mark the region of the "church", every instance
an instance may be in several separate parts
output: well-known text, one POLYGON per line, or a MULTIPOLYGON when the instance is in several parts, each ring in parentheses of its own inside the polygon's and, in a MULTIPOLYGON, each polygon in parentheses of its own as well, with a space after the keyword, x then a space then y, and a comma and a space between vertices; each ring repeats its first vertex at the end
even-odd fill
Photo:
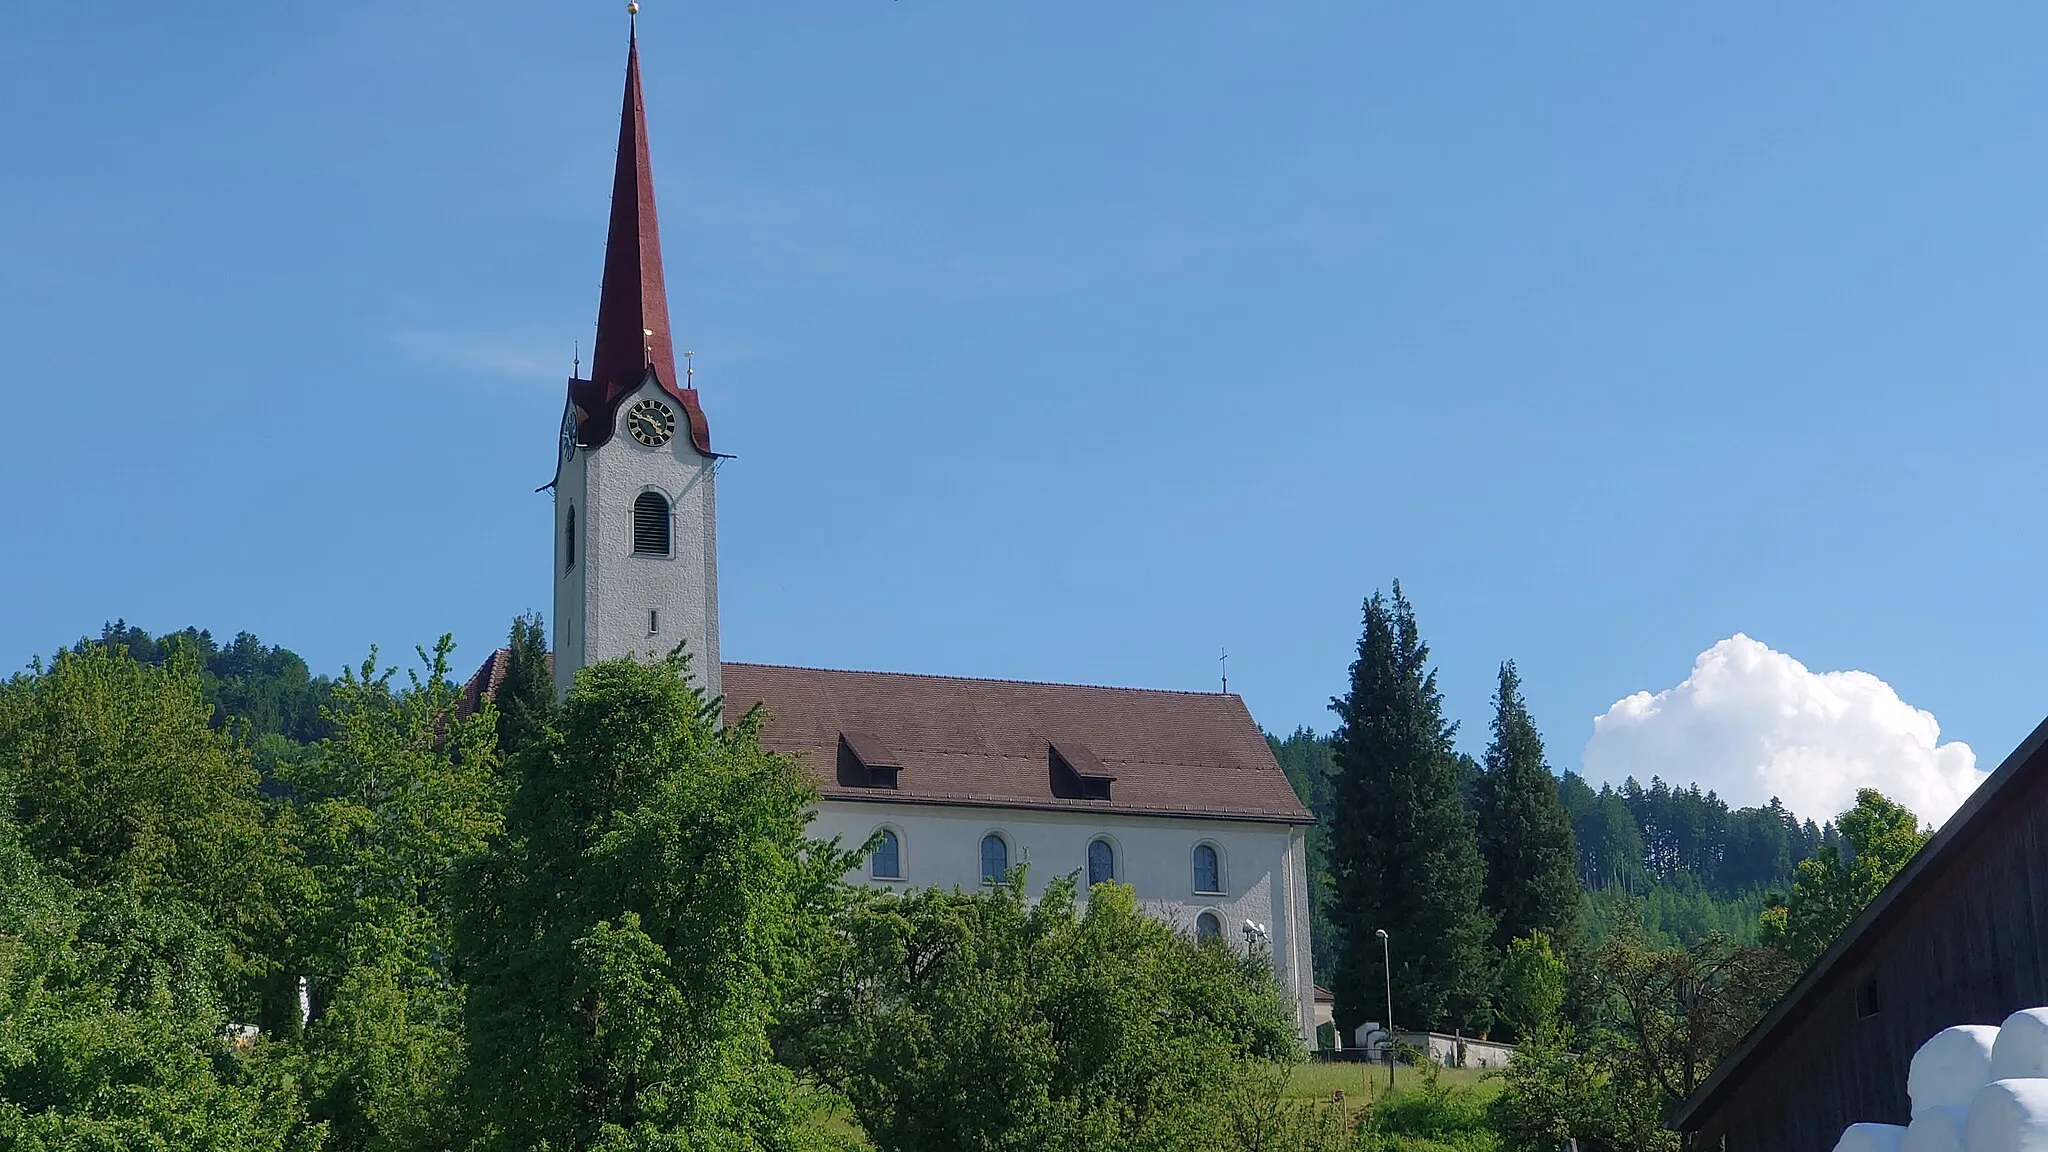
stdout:
MULTIPOLYGON (((1148 912, 1221 947, 1268 950, 1307 1044, 1312 1042, 1316 1003, 1310 965, 1306 833, 1311 821, 1241 698, 1233 695, 723 662, 720 642, 716 494, 721 462, 694 379, 676 372, 635 33, 630 39, 595 342, 587 379, 569 380, 554 481, 552 649, 557 693, 565 693, 579 668, 613 658, 660 659, 683 641, 707 690, 735 714, 759 703, 768 715, 763 744, 808 766, 820 794, 813 834, 854 845, 878 842, 852 879, 888 888, 992 885, 1023 864, 1033 893, 1057 875, 1130 884, 1148 912)), ((465 692, 473 700, 495 691, 506 663, 502 650, 480 668, 465 692)))

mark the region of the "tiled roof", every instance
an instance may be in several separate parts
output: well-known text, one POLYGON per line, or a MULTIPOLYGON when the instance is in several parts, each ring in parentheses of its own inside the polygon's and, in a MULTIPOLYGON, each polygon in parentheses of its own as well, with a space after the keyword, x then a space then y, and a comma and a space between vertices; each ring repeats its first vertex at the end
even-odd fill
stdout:
POLYGON ((510 656, 509 648, 499 648, 492 653, 465 684, 461 692, 458 707, 461 715, 471 714, 487 699, 493 699, 508 672, 510 656))
POLYGON ((1300 823, 1311 822, 1241 698, 1231 695, 729 663, 722 666, 728 715, 762 702, 771 716, 762 741, 775 751, 798 754, 809 764, 826 798, 1118 812, 1300 823), (1050 746, 1084 746, 1114 778, 1108 800, 1059 795, 1050 746), (840 753, 842 732, 879 740, 901 764, 893 787, 865 787, 861 773, 845 771, 840 753))
MULTIPOLYGON (((887 802, 1102 811, 1291 823, 1312 822, 1239 696, 1231 695, 733 663, 722 667, 728 716, 762 703, 769 715, 762 742, 772 750, 802 757, 826 798, 887 802), (1084 799, 1062 787, 1051 747, 1057 743, 1071 756, 1082 747, 1111 780, 1109 799, 1084 799), (895 761, 894 787, 872 787, 859 751, 877 746, 863 755, 895 761)), ((494 693, 505 675, 508 653, 502 648, 485 661, 463 690, 465 710, 494 693)))

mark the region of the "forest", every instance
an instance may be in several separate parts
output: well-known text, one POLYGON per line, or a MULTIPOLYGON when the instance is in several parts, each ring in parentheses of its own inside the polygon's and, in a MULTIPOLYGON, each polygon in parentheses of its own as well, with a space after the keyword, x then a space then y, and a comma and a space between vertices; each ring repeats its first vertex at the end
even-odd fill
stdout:
MULTIPOLYGON (((1558 792, 1571 826, 1578 881, 1585 894, 1587 928, 1595 940, 1606 937, 1622 914, 1637 916, 1652 941, 1690 945, 1716 932, 1742 942, 1755 941, 1764 909, 1791 886, 1799 863, 1836 847, 1834 824, 1800 820, 1774 800, 1768 806, 1736 809, 1695 785, 1674 786, 1654 778, 1647 788, 1632 778, 1595 789, 1569 769, 1558 779, 1558 792)), ((1311 856, 1326 860, 1331 812, 1331 750, 1329 737, 1303 728, 1283 738, 1267 733, 1268 744, 1318 821, 1311 834, 1311 856)), ((1312 875, 1311 896, 1317 921, 1327 924, 1327 869, 1318 867, 1312 875)), ((1334 956, 1334 933, 1317 933, 1316 971, 1325 980, 1334 956)), ((1466 780, 1462 792, 1469 808, 1480 769, 1469 756, 1459 758, 1466 780)))
POLYGON ((1391 1095, 1307 1068, 1265 955, 1198 942, 1141 912, 1128 887, 1061 878, 1036 902, 1021 887, 889 894, 842 882, 865 848, 808 838, 809 777, 759 745, 760 715, 725 716, 693 685, 685 653, 659 665, 597 664, 556 703, 538 618, 513 622, 509 671, 496 699, 464 708, 452 641, 327 675, 244 632, 224 644, 199 628, 156 636, 120 620, 0 684, 0 1146, 30 1149, 1038 1149, 1440 1150, 1681 1148, 1660 1119, 1921 843, 1914 816, 1872 792, 1826 827, 1660 783, 1599 789, 1551 771, 1512 662, 1502 664, 1490 741, 1478 757, 1455 750, 1413 611, 1398 588, 1372 597, 1334 731, 1274 739, 1275 751, 1312 809, 1317 960, 1348 1032, 1387 982, 1372 930, 1393 930, 1397 1021, 1516 1040, 1513 1068, 1482 1083, 1425 1072, 1391 1095))

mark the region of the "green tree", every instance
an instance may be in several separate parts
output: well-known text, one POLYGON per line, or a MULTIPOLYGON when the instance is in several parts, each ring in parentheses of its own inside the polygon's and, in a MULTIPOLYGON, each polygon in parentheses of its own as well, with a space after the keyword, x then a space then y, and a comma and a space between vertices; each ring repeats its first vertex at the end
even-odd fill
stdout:
MULTIPOLYGON (((176 1148, 220 1152, 313 1152, 320 1144, 319 1126, 308 1123, 293 1080, 289 1052, 234 1029, 221 997, 231 950, 192 902, 124 877, 85 891, 46 870, 28 851, 10 815, 0 805, 0 1146, 42 1152, 176 1148)), ((0 798, 9 798, 12 783, 0 766, 0 798)))
POLYGON ((1488 1104, 1488 1117, 1507 1152, 1556 1152, 1575 1139, 1583 1152, 1637 1152, 1642 1145, 1628 1142, 1625 1124, 1617 1123, 1613 1082, 1607 1066, 1596 1058, 1569 1051, 1576 1034, 1562 1022, 1540 1029, 1519 1043, 1512 1061, 1500 1076, 1501 1090, 1488 1104))
POLYGON ((1546 761, 1542 740, 1527 710, 1513 661, 1500 665, 1491 742, 1486 750, 1476 796, 1480 848, 1486 863, 1485 906, 1495 918, 1495 947, 1540 932, 1553 940, 1569 942, 1577 937, 1582 896, 1577 877, 1577 851, 1556 778, 1546 761))
POLYGON ((1635 1139, 1663 1141, 1669 1137, 1658 1133, 1660 1116, 1699 1087, 1723 1057, 1739 1042, 1791 984, 1797 970, 1778 949, 1737 944, 1715 934, 1686 949, 1649 947, 1636 926, 1625 922, 1594 956, 1599 991, 1610 1007, 1603 1057, 1610 1064, 1622 1110, 1635 1139))
POLYGON ((447 882, 458 860, 481 851, 502 825, 504 801, 495 752, 495 718, 489 706, 468 717, 459 713, 459 686, 449 677, 452 640, 445 635, 401 688, 393 686, 394 669, 378 671, 375 653, 335 684, 328 719, 333 732, 317 759, 283 767, 299 801, 296 838, 318 888, 297 925, 297 969, 309 978, 313 1016, 306 1030, 313 1115, 330 1126, 332 1148, 373 1152, 414 1152, 460 1146, 463 1128, 453 1089, 462 1066, 462 990, 451 967, 452 934, 447 882))
POLYGON ((122 649, 100 645, 60 654, 49 668, 18 675, 0 688, 0 772, 4 772, 21 843, 55 879, 83 891, 119 888, 147 904, 184 905, 215 931, 226 951, 211 972, 222 982, 215 992, 230 1010, 253 1019, 264 982, 274 974, 284 928, 283 910, 301 895, 300 877, 262 800, 247 750, 210 725, 195 649, 175 642, 162 665, 143 665, 122 649))
POLYGON ((806 971, 851 855, 804 836, 814 791, 799 765, 761 749, 758 709, 721 728, 680 653, 658 666, 615 660, 582 670, 550 727, 514 759, 517 781, 503 836, 463 873, 457 945, 468 981, 467 1015, 471 1057, 466 1097, 486 1148, 790 1149, 814 1143, 810 1100, 793 1074, 773 1061, 766 1030, 806 971))
POLYGON ((1510 942, 1496 980, 1496 1002, 1500 1017, 1513 1028, 1518 1040, 1534 1039, 1557 1024, 1566 993, 1566 964, 1552 949, 1549 938, 1540 931, 1510 942))
POLYGON ((1336 770, 1330 861, 1336 896, 1333 915, 1340 938, 1333 982, 1337 1023, 1346 1035, 1372 1017, 1383 987, 1382 952, 1375 930, 1390 933, 1394 958, 1393 982, 1398 1020, 1409 1027, 1469 1025, 1483 1021, 1487 967, 1484 948, 1492 927, 1480 904, 1484 875, 1472 817, 1461 797, 1461 769, 1452 749, 1453 726, 1443 719, 1441 699, 1410 605, 1396 582, 1391 600, 1376 592, 1364 605, 1364 627, 1350 673, 1350 692, 1331 703, 1341 722, 1331 739, 1336 770))
POLYGON ((240 632, 224 647, 207 630, 191 627, 157 636, 122 619, 104 624, 99 638, 82 638, 72 650, 79 654, 96 647, 124 651, 142 665, 164 666, 180 648, 197 656, 201 686, 207 703, 214 708, 212 723, 218 728, 240 725, 251 739, 277 735, 297 745, 316 741, 326 734, 321 712, 332 686, 327 677, 313 677, 302 657, 282 647, 265 645, 251 633, 240 632))
POLYGON ((1764 911, 1762 920, 1764 941, 1779 946, 1803 967, 1814 962, 1875 898, 1896 873, 1919 851, 1932 833, 1922 830, 1914 814, 1873 789, 1860 789, 1854 806, 1834 822, 1839 834, 1813 856, 1798 863, 1789 900, 1764 911))
POLYGON ((1097 885, 1077 915, 1075 877, 1056 879, 1036 903, 1025 899, 1021 871, 1013 885, 985 892, 927 889, 906 895, 878 894, 859 900, 844 914, 828 966, 807 1004, 782 1030, 787 1057, 844 1095, 869 1138, 884 1152, 986 1152, 999 1149, 1203 1150, 1232 1147, 1239 1106, 1269 1099, 1279 1089, 1260 1074, 1270 1063, 1298 1058, 1299 1041, 1265 955, 1241 956, 1226 946, 1200 943, 1140 910, 1130 887, 1113 883, 1097 885))
POLYGON ((548 644, 543 622, 537 612, 515 618, 510 629, 506 673, 495 694, 498 746, 503 756, 512 756, 537 739, 545 729, 554 704, 554 689, 548 644))

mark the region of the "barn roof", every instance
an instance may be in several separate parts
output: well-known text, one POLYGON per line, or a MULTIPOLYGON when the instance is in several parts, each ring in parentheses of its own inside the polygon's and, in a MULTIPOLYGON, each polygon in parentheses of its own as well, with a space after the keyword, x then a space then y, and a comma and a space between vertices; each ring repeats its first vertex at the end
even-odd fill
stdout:
POLYGON ((2002 793, 2017 791, 2021 782, 2048 772, 2048 720, 2044 720, 1995 770, 1891 881, 1692 1095, 1672 1110, 1668 1125, 1682 1131, 1698 1130, 1747 1078, 1759 1058, 1803 1021, 1824 988, 1869 955, 1906 911, 1916 895, 1965 854, 1976 836, 1990 821, 2002 793))

